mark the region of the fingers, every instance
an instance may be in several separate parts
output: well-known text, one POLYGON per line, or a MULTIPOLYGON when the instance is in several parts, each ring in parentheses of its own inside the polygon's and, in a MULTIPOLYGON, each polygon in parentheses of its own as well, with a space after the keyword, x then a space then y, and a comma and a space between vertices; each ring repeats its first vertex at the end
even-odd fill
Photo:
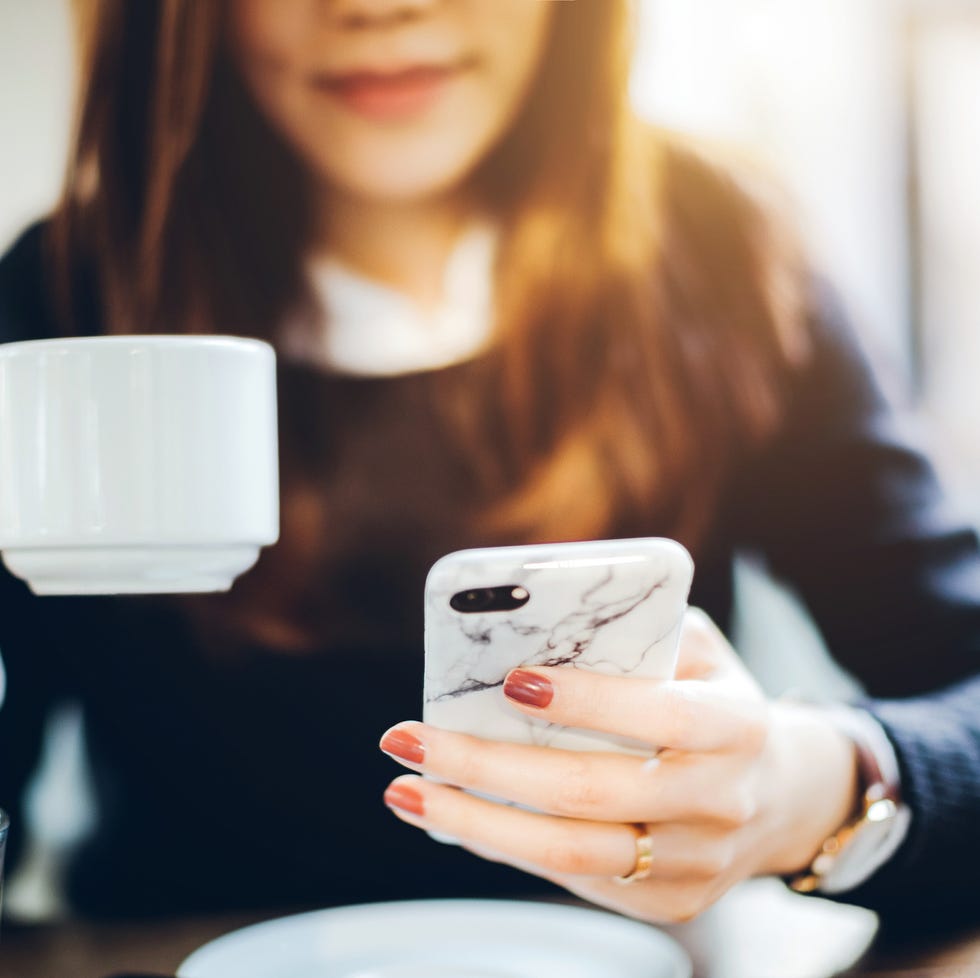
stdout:
POLYGON ((674 679, 707 679, 723 671, 733 663, 739 663, 737 655, 731 648, 725 636, 706 613, 699 608, 691 607, 686 610, 681 629, 677 662, 674 675, 674 679))
POLYGON ((724 635, 707 614, 698 608, 690 608, 686 611, 682 626, 674 678, 680 680, 701 680, 722 681, 733 691, 738 690, 758 699, 762 692, 724 635))
POLYGON ((522 668, 510 672, 504 686, 504 692, 511 704, 523 712, 562 725, 611 733, 655 746, 702 752, 741 747, 746 736, 759 734, 764 726, 763 701, 754 697, 734 696, 723 685, 697 680, 666 681, 604 675, 568 668, 522 668))
POLYGON ((552 814, 607 821, 638 822, 654 811, 673 811, 675 803, 665 798, 665 779, 655 779, 642 758, 623 754, 579 752, 483 740, 415 723, 396 726, 382 738, 381 748, 399 760, 444 782, 552 814))
POLYGON ((557 668, 523 668, 512 671, 505 680, 504 692, 511 704, 522 711, 557 724, 611 733, 655 746, 701 752, 759 747, 766 734, 765 698, 721 632, 704 612, 690 608, 684 618, 677 667, 677 678, 668 681, 616 676, 605 676, 581 670, 557 668))
POLYGON ((613 876, 630 874, 635 864, 636 833, 632 826, 622 823, 581 821, 555 817, 506 806, 477 797, 448 786, 425 781, 416 776, 405 776, 395 780, 385 793, 385 802, 403 821, 456 838, 462 845, 500 854, 500 859, 540 875, 554 874, 613 876))
POLYGON ((578 877, 549 878, 578 897, 626 916, 633 917, 648 923, 677 924, 692 920, 715 902, 734 882, 721 879, 705 881, 696 879, 675 881, 651 879, 637 887, 625 887, 607 879, 578 877))
POLYGON ((745 805, 724 786, 733 784, 729 759, 722 755, 699 758, 677 755, 664 760, 611 753, 570 751, 483 740, 413 722, 394 726, 382 739, 380 747, 395 759, 442 782, 558 816, 608 822, 671 822, 680 820, 729 826, 740 823, 745 805))
MULTIPOLYGON (((566 884, 568 877, 586 877, 615 883, 613 878, 630 874, 637 864, 637 828, 633 824, 571 820, 501 805, 445 785, 433 783, 414 776, 403 776, 392 783, 385 795, 386 802, 398 817, 413 825, 449 835, 482 857, 516 866, 522 870, 566 884)), ((736 856, 731 834, 716 828, 699 828, 684 824, 648 825, 653 857, 650 879, 668 882, 706 882, 727 873, 736 856)))

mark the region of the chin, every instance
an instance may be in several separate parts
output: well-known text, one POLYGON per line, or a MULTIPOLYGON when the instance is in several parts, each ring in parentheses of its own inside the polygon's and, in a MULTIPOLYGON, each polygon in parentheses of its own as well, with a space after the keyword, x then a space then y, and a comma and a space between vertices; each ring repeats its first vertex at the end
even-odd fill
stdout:
POLYGON ((398 201, 421 200, 450 193, 462 186, 474 169, 485 150, 482 145, 462 146, 427 138, 407 145, 399 139, 389 146, 374 146, 363 152, 352 154, 342 161, 321 157, 316 168, 329 184, 342 192, 371 199, 398 201))

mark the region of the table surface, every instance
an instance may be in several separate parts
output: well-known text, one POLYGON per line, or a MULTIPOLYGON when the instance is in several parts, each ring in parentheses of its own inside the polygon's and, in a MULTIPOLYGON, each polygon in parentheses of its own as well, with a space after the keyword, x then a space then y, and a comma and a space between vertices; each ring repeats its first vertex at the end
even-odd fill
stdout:
MULTIPOLYGON (((868 912, 788 894, 772 881, 754 881, 727 897, 719 906, 690 924, 667 929, 687 948, 695 963, 695 978, 830 978, 833 974, 850 978, 963 978, 980 975, 980 924, 971 931, 929 940, 910 938, 904 946, 873 943, 869 951, 861 953, 871 941, 876 922, 868 912)), ((251 914, 218 916, 137 923, 73 923, 31 928, 8 927, 0 942, 0 978, 100 978, 125 971, 170 975, 190 952, 213 938, 274 915, 251 914)))

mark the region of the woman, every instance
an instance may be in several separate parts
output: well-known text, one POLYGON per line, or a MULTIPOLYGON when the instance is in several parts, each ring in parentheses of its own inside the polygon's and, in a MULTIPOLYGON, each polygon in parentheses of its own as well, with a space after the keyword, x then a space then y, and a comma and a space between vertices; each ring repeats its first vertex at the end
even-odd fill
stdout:
POLYGON ((872 857, 847 857, 846 896, 881 908, 969 877, 979 851, 970 825, 980 811, 977 652, 980 645, 980 562, 973 533, 945 519, 929 465, 892 432, 890 417, 845 328, 763 207, 728 175, 633 119, 626 100, 629 22, 627 2, 529 3, 524 0, 162 0, 137 4, 104 0, 86 18, 79 126, 63 201, 48 223, 27 233, 0 264, 0 325, 4 341, 69 332, 231 332, 271 339, 281 358, 282 539, 228 595, 173 599, 36 599, 5 577, 1 639, 10 691, 0 718, 0 804, 15 809, 35 760, 44 713, 63 694, 82 700, 98 801, 98 828, 72 863, 68 890, 77 909, 97 914, 536 890, 550 879, 586 898, 648 920, 693 916, 740 879, 759 873, 802 874, 801 887, 841 888, 840 873, 808 872, 821 846, 863 815, 864 790, 879 787, 892 805, 872 857), (675 682, 652 685, 542 669, 510 675, 505 695, 527 712, 667 745, 655 763, 482 743, 407 722, 386 733, 381 747, 413 768, 539 809, 519 812, 409 775, 395 779, 384 798, 403 821, 454 836, 485 860, 394 823, 377 800, 392 770, 372 745, 390 722, 417 714, 421 680, 421 587, 426 569, 442 553, 468 546, 635 535, 670 535, 688 545, 698 569, 675 682), (837 656, 877 697, 843 720, 829 710, 766 700, 726 642, 735 551, 755 550, 803 593, 837 656))

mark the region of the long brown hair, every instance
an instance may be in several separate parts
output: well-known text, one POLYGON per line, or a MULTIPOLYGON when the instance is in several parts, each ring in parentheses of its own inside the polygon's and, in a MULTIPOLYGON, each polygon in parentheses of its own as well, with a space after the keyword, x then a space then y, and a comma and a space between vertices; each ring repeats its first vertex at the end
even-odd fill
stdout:
MULTIPOLYGON (((516 539, 572 539, 608 533, 622 514, 657 507, 663 529, 695 548, 710 519, 729 463, 740 446, 766 436, 778 422, 784 379, 802 351, 795 264, 769 215, 731 177, 635 119, 627 98, 632 16, 629 0, 587 0, 556 5, 550 46, 533 89, 512 129, 473 177, 502 228, 498 281, 498 355, 489 358, 481 382, 443 403, 446 426, 462 453, 488 436, 482 428, 490 401, 503 420, 492 451, 473 459, 497 490, 481 519, 516 539)), ((64 290, 85 263, 98 278, 106 331, 223 331, 274 339, 281 324, 307 302, 301 268, 308 237, 305 170, 257 112, 223 53, 220 0, 82 0, 83 50, 77 134, 64 196, 53 225, 55 252, 64 290)))

